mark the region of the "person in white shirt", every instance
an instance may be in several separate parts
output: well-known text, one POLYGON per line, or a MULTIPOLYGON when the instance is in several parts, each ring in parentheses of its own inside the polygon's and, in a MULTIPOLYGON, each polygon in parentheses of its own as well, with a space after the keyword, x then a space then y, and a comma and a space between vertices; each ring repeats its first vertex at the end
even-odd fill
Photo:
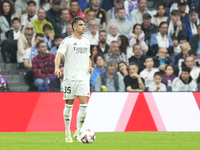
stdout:
POLYGON ((196 81, 193 80, 190 74, 191 69, 188 67, 183 67, 181 71, 182 71, 180 76, 174 79, 173 82, 172 87, 172 91, 177 92, 177 91, 180 92, 186 92, 193 91, 193 92, 198 90, 196 81))
POLYGON ((160 72, 155 72, 154 76, 154 80, 149 86, 149 91, 153 92, 157 91, 158 92, 162 92, 160 91, 164 92, 162 91, 167 91, 165 84, 161 83, 162 79, 162 76, 160 72))
POLYGON ((90 96, 90 84, 89 82, 90 76, 93 72, 93 68, 91 67, 90 52, 90 41, 81 35, 83 35, 85 31, 85 21, 83 18, 79 17, 75 17, 72 21, 72 27, 74 31, 74 34, 65 38, 62 42, 57 52, 57 54, 55 60, 55 74, 58 78, 61 74, 61 72, 59 68, 61 59, 64 55, 65 60, 64 69, 64 95, 63 99, 65 100, 65 106, 63 116, 64 114, 65 129, 66 127, 65 134, 65 142, 73 142, 71 136, 70 126, 72 114, 72 110, 75 96, 76 97, 77 95, 79 99, 80 106, 77 117, 77 124, 76 131, 74 135, 74 138, 79 142, 81 142, 80 136, 81 132, 80 131, 84 122, 86 115, 86 111, 88 99, 90 96))
POLYGON ((99 33, 98 29, 99 31, 99 26, 97 21, 95 20, 90 20, 89 23, 89 31, 85 32, 83 35, 85 38, 89 40, 91 45, 98 45, 99 37, 99 33))
POLYGON ((125 20, 125 16, 126 16, 125 10, 124 8, 120 8, 120 10, 119 8, 117 14, 118 18, 116 19, 112 19, 109 21, 107 26, 106 30, 109 34, 109 28, 111 24, 115 24, 117 26, 118 30, 118 32, 122 35, 126 35, 124 36, 128 37, 131 30, 132 30, 133 24, 132 22, 125 20))
MULTIPOLYGON (((189 57, 186 57, 185 61, 185 65, 191 69, 190 74, 192 78, 192 79, 196 81, 198 77, 200 72, 200 68, 196 66, 194 66, 195 62, 193 57, 191 56, 187 56, 189 57)), ((179 75, 181 75, 182 71, 181 73, 181 69, 179 72, 179 75)))
POLYGON ((118 33, 118 29, 116 25, 115 24, 111 24, 109 28, 109 33, 107 35, 107 39, 106 43, 109 45, 110 45, 112 41, 117 41, 117 39, 120 34, 118 33))
POLYGON ((23 15, 22 16, 21 20, 21 24, 24 25, 28 23, 29 22, 33 23, 35 20, 36 19, 38 18, 36 11, 36 2, 32 0, 31 0, 27 2, 28 13, 23 15))
POLYGON ((142 19, 144 14, 147 13, 149 13, 152 17, 152 13, 147 9, 147 0, 138 0, 138 5, 139 5, 138 9, 135 9, 135 10, 131 12, 131 19, 133 23, 133 25, 137 23, 140 24, 142 24, 142 19))
POLYGON ((146 67, 143 71, 140 72, 140 77, 144 79, 145 80, 145 84, 146 88, 150 86, 149 85, 153 82, 154 73, 156 72, 159 72, 159 69, 157 68, 153 68, 154 64, 153 58, 149 57, 146 57, 144 64, 146 67))

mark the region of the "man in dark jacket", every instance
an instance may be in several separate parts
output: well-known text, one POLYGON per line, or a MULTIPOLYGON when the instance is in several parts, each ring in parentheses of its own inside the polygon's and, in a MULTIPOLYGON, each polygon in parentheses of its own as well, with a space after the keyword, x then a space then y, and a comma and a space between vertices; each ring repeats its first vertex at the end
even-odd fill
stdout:
POLYGON ((106 43, 107 38, 107 34, 105 30, 101 30, 100 32, 99 30, 99 42, 97 48, 98 53, 105 54, 108 52, 109 48, 109 47, 106 43))
POLYGON ((59 33, 59 30, 56 24, 57 23, 61 20, 60 15, 61 15, 60 6, 61 1, 59 0, 53 0, 51 6, 53 7, 46 12, 46 17, 47 21, 49 21, 53 26, 55 33, 59 33))
POLYGON ((68 23, 70 23, 69 18, 69 10, 67 9, 62 9, 61 13, 61 17, 60 21, 56 24, 58 28, 59 32, 59 34, 62 34, 66 32, 66 28, 68 23))
POLYGON ((141 46, 139 44, 135 44, 133 47, 133 50, 134 56, 130 57, 129 59, 129 63, 133 62, 134 63, 138 66, 139 70, 138 68, 138 75, 145 67, 144 63, 145 61, 145 56, 140 54, 142 53, 141 46))

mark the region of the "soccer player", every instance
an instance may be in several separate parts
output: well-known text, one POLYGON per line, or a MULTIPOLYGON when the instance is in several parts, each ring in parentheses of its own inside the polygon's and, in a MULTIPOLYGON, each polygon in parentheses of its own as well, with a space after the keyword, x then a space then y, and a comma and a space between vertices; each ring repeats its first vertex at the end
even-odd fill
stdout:
POLYGON ((90 76, 93 72, 93 68, 91 66, 91 61, 89 57, 90 55, 90 44, 89 40, 88 40, 81 35, 84 34, 85 28, 85 22, 83 18, 79 17, 75 17, 72 21, 72 27, 74 31, 74 34, 67 37, 63 40, 57 52, 57 54, 55 60, 55 75, 59 77, 61 74, 61 72, 59 68, 60 63, 60 59, 61 59, 63 55, 65 59, 64 70, 64 95, 63 99, 65 100, 64 117, 66 131, 65 132, 65 141, 68 142, 73 142, 70 131, 70 125, 72 114, 72 110, 74 99, 76 96, 79 98, 80 106, 77 116, 77 126, 76 131, 74 135, 74 138, 79 142, 81 142, 80 135, 80 131, 85 119, 86 115, 86 111, 88 99, 90 96, 90 91, 89 82, 90 76))

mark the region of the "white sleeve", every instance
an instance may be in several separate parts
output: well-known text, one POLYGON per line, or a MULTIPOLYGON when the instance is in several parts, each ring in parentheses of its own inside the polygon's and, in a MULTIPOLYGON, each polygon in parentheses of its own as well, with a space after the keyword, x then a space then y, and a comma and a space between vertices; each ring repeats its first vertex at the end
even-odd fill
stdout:
POLYGON ((192 87, 193 87, 191 91, 194 91, 192 92, 197 91, 198 91, 197 83, 193 80, 193 84, 194 83, 192 87))
POLYGON ((66 53, 68 49, 69 39, 67 38, 65 38, 60 45, 57 51, 57 54, 59 52, 63 54, 65 54, 66 53))
POLYGON ((155 90, 155 88, 151 83, 148 88, 148 89, 150 92, 154 92, 155 90))
POLYGON ((30 50, 28 49, 24 52, 23 57, 23 61, 25 59, 29 59, 30 57, 30 50))
POLYGON ((174 79, 172 85, 172 91, 179 91, 178 86, 179 86, 177 81, 178 79, 178 77, 174 79))

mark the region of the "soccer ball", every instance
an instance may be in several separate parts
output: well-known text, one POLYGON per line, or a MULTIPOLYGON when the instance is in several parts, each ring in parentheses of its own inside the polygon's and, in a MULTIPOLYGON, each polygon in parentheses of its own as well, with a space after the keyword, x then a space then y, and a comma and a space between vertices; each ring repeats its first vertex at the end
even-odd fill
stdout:
POLYGON ((81 133, 81 141, 84 143, 93 143, 94 142, 96 137, 94 132, 92 132, 92 131, 88 129, 84 131, 81 133))

